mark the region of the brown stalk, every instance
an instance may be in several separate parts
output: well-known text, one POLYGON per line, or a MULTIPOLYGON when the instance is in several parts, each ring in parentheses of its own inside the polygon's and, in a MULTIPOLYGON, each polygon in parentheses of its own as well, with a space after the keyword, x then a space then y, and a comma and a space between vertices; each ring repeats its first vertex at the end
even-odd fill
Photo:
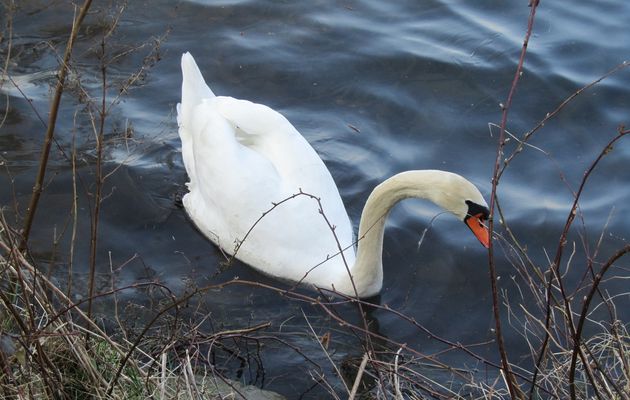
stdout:
MULTIPOLYGON (((583 355, 580 344, 582 331, 590 303, 599 286, 604 275, 616 260, 623 256, 630 251, 630 245, 627 245, 622 248, 606 262, 595 276, 588 294, 584 300, 582 309, 576 328, 572 323, 572 319, 570 313, 568 317, 571 321, 569 325, 572 331, 573 339, 573 351, 569 375, 569 387, 572 399, 576 397, 575 388, 575 372, 577 356, 579 354, 585 366, 588 362, 585 355, 583 355)), ((630 132, 630 130, 626 130, 620 129, 619 134, 610 141, 586 173, 574 203, 573 210, 576 209, 579 195, 589 175, 598 163, 610 150, 615 142, 630 132)), ((576 214, 572 211, 562 236, 565 239, 571 219, 576 214)), ((564 240, 560 244, 561 248, 566 241, 564 240)), ((558 254, 558 262, 561 254, 558 254)), ((589 378, 593 378, 588 373, 589 378)), ((596 390, 594 382, 592 382, 595 389, 596 390)), ((554 264, 557 269, 557 264, 554 264)))
MULTIPOLYGON (((597 389, 591 371, 587 368, 588 362, 584 353, 579 345, 580 339, 577 334, 573 321, 569 298, 567 297, 559 270, 564 248, 566 246, 568 233, 577 213, 579 201, 589 177, 602 158, 610 152, 614 143, 621 138, 629 133, 630 131, 620 128, 618 135, 613 138, 604 148, 586 171, 582 179, 579 187, 574 196, 574 201, 569 213, 563 230, 559 239, 558 246, 554 260, 550 267, 551 274, 547 286, 546 316, 545 323, 545 336, 537 359, 533 379, 535 384, 549 341, 549 329, 551 322, 551 315, 552 291, 554 287, 554 280, 556 281, 563 300, 567 324, 576 349, 582 361, 589 380, 593 386, 595 394, 600 399, 601 395, 597 389)), ((570 382, 569 386, 570 390, 571 399, 576 399, 575 385, 570 382)), ((533 395, 534 386, 531 387, 530 396, 533 395)))
POLYGON ((29 204, 23 229, 21 242, 19 248, 21 252, 26 249, 27 244, 39 201, 43 190, 43 185, 51 146, 53 141, 55 126, 65 82, 69 69, 69 63, 73 47, 81 25, 90 7, 92 0, 86 0, 81 8, 77 17, 73 22, 72 30, 70 34, 62 62, 58 74, 58 79, 50 109, 48 122, 35 183, 32 190, 32 195, 29 204))
POLYGON ((518 139, 518 144, 511 154, 504 160, 502 168, 499 172, 498 177, 500 178, 503 173, 512 160, 520 153, 521 153, 524 147, 534 134, 540 129, 545 126, 546 123, 560 113, 564 107, 577 97, 587 90, 609 77, 625 68, 630 66, 630 62, 624 61, 613 68, 600 77, 577 90, 561 102, 553 111, 546 114, 544 118, 539 121, 536 125, 522 136, 522 138, 518 139))
POLYGON ((95 129, 96 151, 95 182, 94 209, 92 219, 90 238, 90 244, 88 290, 88 298, 87 313, 88 317, 92 317, 92 301, 94 294, 97 246, 99 218, 102 199, 103 176, 102 171, 102 157, 104 133, 104 126, 106 115, 107 72, 105 58, 105 35, 101 41, 101 83, 102 87, 101 100, 101 107, 99 111, 99 128, 95 129))
MULTIPOLYGON (((523 43, 518 63, 506 102, 502 107, 502 117, 500 127, 499 140, 495 162, 492 183, 492 189, 490 201, 490 217, 488 222, 490 235, 492 239, 494 228, 494 213, 498 181, 501 162, 505 141, 508 114, 521 74, 529 40, 533 30, 533 26, 537 7, 540 2, 537 0, 532 0, 529 5, 531 9, 529 15, 527 29, 523 43)), ((497 342, 501 359, 502 366, 510 395, 514 399, 520 399, 525 396, 520 389, 510 366, 502 332, 499 297, 498 293, 496 268, 494 258, 494 247, 491 239, 488 251, 490 277, 493 302, 493 310, 497 342)))
MULTIPOLYGON (((69 306, 65 311, 74 310, 80 318, 92 332, 104 339, 114 348, 119 351, 120 346, 113 342, 107 334, 102 330, 98 324, 91 319, 77 306, 84 302, 74 302, 61 290, 44 276, 38 275, 37 285, 43 285, 51 290, 56 297, 56 301, 69 306)), ((29 261, 25 259, 23 255, 16 252, 10 245, 0 241, 0 249, 10 253, 16 254, 15 269, 22 271, 30 276, 37 275, 37 269, 29 261)), ((26 289, 34 293, 36 292, 36 288, 33 284, 34 279, 24 279, 26 289)), ((57 317, 52 317, 51 321, 61 315, 63 311, 57 314, 57 317)), ((47 323, 44 328, 49 327, 47 323)), ((119 354, 123 354, 121 350, 119 354)))

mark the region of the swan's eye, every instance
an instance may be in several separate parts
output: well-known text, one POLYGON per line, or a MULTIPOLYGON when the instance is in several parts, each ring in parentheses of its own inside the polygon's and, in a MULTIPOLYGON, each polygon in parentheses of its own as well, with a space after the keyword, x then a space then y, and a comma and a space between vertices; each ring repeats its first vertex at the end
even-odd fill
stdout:
POLYGON ((468 211, 467 214, 466 219, 473 217, 479 221, 484 222, 488 220, 489 210, 484 206, 478 204, 469 200, 464 201, 468 207, 468 211))

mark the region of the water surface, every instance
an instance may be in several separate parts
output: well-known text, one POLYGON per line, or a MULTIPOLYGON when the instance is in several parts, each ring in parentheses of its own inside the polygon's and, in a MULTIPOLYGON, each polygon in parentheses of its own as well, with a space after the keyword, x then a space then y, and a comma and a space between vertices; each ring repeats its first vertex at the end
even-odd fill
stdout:
MULTIPOLYGON (((247 1, 163 1, 129 3, 121 15, 119 28, 107 43, 108 55, 130 53, 115 59, 106 69, 111 101, 159 41, 158 59, 108 112, 105 172, 116 171, 107 178, 101 219, 98 268, 105 288, 113 270, 117 286, 126 286, 153 278, 180 294, 192 285, 223 282, 235 277, 288 287, 239 263, 220 271, 223 255, 195 229, 176 202, 187 179, 181 157, 174 110, 180 95, 180 55, 190 50, 215 93, 265 103, 284 114, 315 148, 330 169, 356 228, 365 199, 378 182, 404 169, 443 168, 466 176, 488 196, 499 131, 487 126, 498 123, 517 63, 529 12, 526 2, 382 1, 311 2, 247 1)), ((379 301, 404 313, 442 338, 467 344, 484 342, 494 338, 486 252, 462 223, 447 215, 439 215, 420 244, 422 233, 439 210, 423 201, 408 201, 396 208, 388 221, 384 252, 385 282, 379 301)), ((554 250, 582 174, 623 123, 628 124, 630 72, 622 70, 575 99, 541 129, 503 175, 498 191, 506 220, 537 263, 544 267, 554 250)), ((629 58, 627 22, 630 16, 630 2, 619 1, 540 4, 520 84, 509 115, 508 130, 521 136, 571 94, 629 58)), ((15 220, 13 203, 23 213, 30 195, 44 130, 34 110, 46 120, 56 68, 72 21, 70 5, 23 2, 15 12, 8 72, 22 91, 6 80, 2 82, 3 124, 0 128, 0 202, 15 220)), ((42 265, 54 265, 60 280, 71 260, 79 283, 87 274, 90 198, 80 194, 78 228, 80 235, 72 261, 69 256, 72 196, 72 169, 67 157, 75 143, 83 193, 93 190, 94 135, 79 87, 65 94, 55 136, 64 153, 54 148, 44 196, 30 243, 32 252, 42 265)), ((337 326, 318 309, 250 286, 233 286, 206 294, 202 302, 219 329, 234 329, 272 320, 271 332, 282 336, 329 370, 329 364, 307 328, 304 311, 318 334, 333 331, 333 355, 336 361, 363 356, 360 340, 337 326)), ((622 140, 594 172, 580 205, 579 228, 569 238, 577 247, 576 280, 584 273, 583 241, 592 249, 603 229, 601 260, 628 241, 630 234, 630 142, 622 140)), ((292 396, 319 396, 302 355, 271 342, 263 354, 265 379, 250 371, 240 378, 292 396)), ((95 10, 78 39, 70 81, 82 80, 86 94, 100 96, 99 45, 112 11, 95 10)), ((370 315, 380 335, 429 355, 445 347, 388 311, 376 310, 370 315)), ((501 251, 497 266, 503 287, 518 302, 518 290, 510 281, 517 273, 501 251)), ((526 348, 516 329, 507 331, 508 348, 521 355, 526 348)), ((483 367, 463 354, 454 354, 452 359, 468 368, 483 367)), ((494 343, 475 350, 492 360, 498 359, 494 343)), ((623 282, 612 280, 607 288, 613 293, 623 293, 623 282)), ((143 302, 144 292, 129 291, 131 301, 143 302)), ((346 317, 358 321, 353 307, 339 310, 346 317)), ((6 35, 0 51, 9 56, 6 35)), ((516 146, 513 139, 506 147, 507 154, 516 146)))

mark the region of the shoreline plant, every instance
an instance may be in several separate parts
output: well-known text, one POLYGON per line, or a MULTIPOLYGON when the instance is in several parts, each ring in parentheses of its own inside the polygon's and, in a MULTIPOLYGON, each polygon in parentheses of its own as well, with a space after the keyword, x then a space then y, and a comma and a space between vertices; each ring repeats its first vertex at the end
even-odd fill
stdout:
MULTIPOLYGON (((522 151, 540 151, 530 144, 531 138, 582 94, 610 76, 627 71, 626 61, 568 96, 532 128, 518 137, 507 130, 508 117, 523 69, 539 3, 533 1, 519 60, 505 103, 501 105, 501 123, 490 128, 499 131, 492 183, 490 228, 497 236, 487 255, 495 325, 493 342, 461 343, 441 337, 396 308, 327 291, 307 292, 295 286, 234 279, 201 286, 191 283, 181 294, 150 278, 124 287, 117 286, 115 270, 122 267, 110 263, 110 275, 104 277, 97 272, 101 205, 108 197, 106 181, 122 167, 106 160, 112 143, 134 141, 133 121, 116 132, 115 107, 146 75, 160 58, 160 44, 169 32, 140 46, 123 48, 112 45, 127 2, 114 2, 95 11, 90 0, 76 7, 56 78, 47 122, 32 108, 44 127, 42 148, 29 204, 0 205, 0 394, 6 399, 45 399, 96 398, 101 399, 282 398, 263 390, 272 378, 265 368, 265 351, 281 351, 304 360, 314 390, 336 399, 451 399, 630 399, 630 322, 623 320, 629 292, 608 292, 606 283, 629 279, 628 241, 610 251, 605 227, 594 242, 588 239, 580 202, 598 167, 630 133, 621 120, 617 132, 611 132, 609 142, 594 154, 575 190, 562 231, 546 265, 537 262, 512 228, 501 207, 499 185, 505 172, 522 151), (204 296, 243 285, 286 300, 296 311, 296 323, 271 319, 242 326, 228 326, 205 307, 204 296), (29 242, 43 203, 48 180, 60 163, 72 171, 71 190, 73 199, 66 226, 57 231, 46 259, 29 251, 29 242), (384 336, 375 327, 374 311, 386 314, 430 339, 439 350, 426 352, 384 336), (75 132, 71 144, 56 140, 55 131, 63 95, 77 99, 76 124, 88 129, 90 151, 80 152, 75 132), (147 51, 138 69, 123 79, 110 73, 111 63, 138 51, 147 51), (81 207, 88 207, 89 243, 88 259, 77 258, 81 207), (97 84, 82 75, 74 56, 77 45, 96 62, 97 84), (518 332, 529 349, 527 359, 516 359, 504 342, 505 331, 518 332), (352 337, 361 356, 344 356, 333 350, 335 337, 352 337), (498 250, 510 261, 515 275, 502 281, 497 273, 498 250), (89 273, 84 282, 77 282, 72 265, 85 264, 89 273), (146 304, 130 303, 124 298, 127 292, 145 293, 146 304), (52 270, 65 253, 66 281, 52 270), (295 342, 311 342, 318 352, 309 354, 295 342), (488 348, 497 349, 494 358, 483 354, 488 348), (88 165, 90 173, 79 174, 80 166, 88 165), (466 362, 452 363, 453 354, 466 362), (107 317, 98 307, 108 307, 107 317), (85 283, 87 291, 76 290, 85 283)), ((13 85, 28 99, 10 73, 13 30, 12 17, 20 8, 14 1, 2 2, 7 18, 0 37, 0 48, 7 57, 2 66, 1 85, 13 85)), ((11 178, 11 169, 0 157, 0 165, 11 178)), ((292 198, 270 205, 269 213, 292 198)), ((228 256, 220 270, 229 267, 233 259, 228 256)), ((327 212, 319 206, 323 219, 327 212)), ((315 196, 299 192, 296 196, 315 196)))

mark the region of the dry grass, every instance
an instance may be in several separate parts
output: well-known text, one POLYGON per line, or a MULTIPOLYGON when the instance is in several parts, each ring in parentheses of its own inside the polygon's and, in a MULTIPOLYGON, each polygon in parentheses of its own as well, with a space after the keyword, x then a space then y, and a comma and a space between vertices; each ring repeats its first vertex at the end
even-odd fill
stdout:
MULTIPOLYGON (((94 182, 83 182, 77 171, 78 154, 74 142, 58 148, 73 172, 72 191, 75 200, 78 192, 90 186, 90 259, 74 260, 79 214, 76 199, 71 209, 66 228, 71 233, 66 288, 51 279, 28 254, 28 237, 44 185, 49 150, 54 140, 54 118, 48 123, 33 197, 28 211, 20 211, 16 201, 10 213, 21 223, 8 223, 0 209, 0 393, 6 399, 46 399, 87 398, 108 399, 273 398, 273 394, 228 379, 249 370, 253 383, 263 386, 265 372, 264 349, 286 352, 304 359, 303 381, 310 379, 319 392, 338 399, 496 399, 521 398, 630 399, 630 329, 618 309, 627 303, 627 293, 607 294, 602 281, 628 278, 628 269, 619 264, 630 250, 626 244, 603 260, 597 257, 604 238, 602 233, 595 252, 572 248, 568 257, 563 258, 574 220, 578 216, 580 195, 595 167, 629 132, 622 127, 591 163, 569 208, 565 229, 547 266, 535 261, 504 219, 495 189, 492 194, 502 235, 494 243, 511 262, 516 275, 511 282, 499 282, 492 272, 494 311, 498 321, 507 319, 509 326, 496 325, 498 353, 490 360, 479 353, 493 343, 461 344, 444 339, 398 310, 329 292, 307 294, 284 287, 236 279, 200 288, 192 285, 186 293, 176 296, 157 282, 140 282, 122 289, 114 284, 96 286, 96 250, 98 243, 99 207, 105 196, 102 185, 118 168, 106 172, 101 164, 108 145, 116 141, 134 140, 131 125, 127 125, 121 137, 105 137, 105 122, 123 95, 148 73, 159 57, 160 40, 119 52, 107 51, 126 2, 113 2, 92 28, 101 32, 84 53, 94 55, 101 73, 98 94, 85 88, 81 75, 72 70, 74 39, 67 42, 60 69, 68 79, 55 88, 55 99, 67 90, 82 102, 78 113, 88 120, 94 142, 89 162, 94 172, 94 182), (235 285, 246 285, 318 313, 329 321, 318 326, 303 310, 298 329, 288 333, 282 328, 286 321, 270 321, 225 330, 203 307, 202 295, 235 285), (408 326, 437 345, 432 353, 426 353, 375 332, 368 310, 376 310, 395 319, 397 324, 408 326), (138 70, 114 86, 108 73, 108 63, 141 49, 149 50, 138 70), (531 354, 514 362, 514 355, 502 343, 502 332, 508 328, 519 333, 531 354), (72 265, 78 261, 90 267, 88 295, 82 299, 73 292, 72 265), (331 344, 339 336, 354 338, 359 356, 343 358, 333 352, 331 344), (569 287, 570 269, 581 255, 588 272, 576 287, 569 287), (127 305, 118 300, 124 291, 143 291, 148 305, 127 305), (97 301, 107 301, 111 307, 106 317, 93 310, 97 301), (350 307, 362 317, 355 323, 341 316, 350 307), (312 344, 308 353, 294 339, 312 344), (184 305, 200 307, 184 315, 184 305), (119 89, 115 96, 106 96, 113 86, 119 89), (465 360, 454 365, 453 359, 465 360)), ((626 62, 572 94, 528 132, 511 138, 519 143, 512 154, 503 156, 505 123, 511 102, 505 104, 495 179, 497 184, 513 159, 527 149, 530 138, 581 93, 628 66, 626 62)), ((3 66, 2 84, 7 84, 12 32, 11 14, 17 9, 13 1, 4 1, 7 19, 0 41, 9 56, 3 66)), ((536 4, 534 4, 525 42, 530 36, 536 4)), ((50 115, 58 113, 58 100, 51 105, 50 115)), ((81 18, 75 18, 75 34, 81 27, 81 18)), ((511 93, 519 82, 517 70, 511 93)), ((490 253, 490 269, 495 259, 490 253)))
MULTIPOLYGON (((123 337, 129 338, 135 333, 121 325, 114 334, 108 334, 80 308, 81 303, 73 302, 58 288, 20 255, 15 244, 19 237, 12 235, 4 221, 0 226, 0 250, 7 256, 0 256, 2 290, 0 294, 0 366, 0 392, 5 399, 148 399, 170 399, 281 398, 269 393, 224 378, 211 368, 198 366, 188 349, 182 354, 173 348, 176 343, 186 338, 163 335, 166 326, 157 326, 153 337, 146 332, 132 343, 123 337), (148 351, 141 350, 140 344, 145 345, 148 351)), ((247 330, 222 333, 213 337, 219 342, 222 336, 244 335, 247 330)), ((164 315, 165 324, 172 323, 172 318, 164 315)))

